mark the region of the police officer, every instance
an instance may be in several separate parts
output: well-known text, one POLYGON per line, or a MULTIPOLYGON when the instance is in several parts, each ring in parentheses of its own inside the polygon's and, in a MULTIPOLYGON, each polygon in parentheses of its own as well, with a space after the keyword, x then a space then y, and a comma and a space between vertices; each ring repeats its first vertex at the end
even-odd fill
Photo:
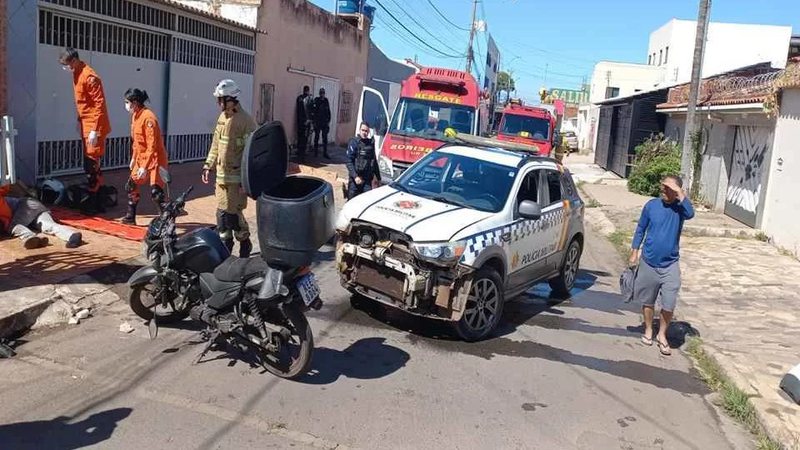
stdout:
POLYGON ((300 162, 304 161, 312 126, 313 118, 313 96, 310 95, 310 86, 304 86, 302 94, 297 97, 296 102, 296 116, 297 138, 297 155, 300 162))
POLYGON ((371 190, 373 180, 381 181, 381 177, 379 172, 375 154, 375 145, 374 140, 370 135, 370 128, 368 122, 361 122, 359 130, 359 135, 355 137, 348 143, 347 154, 348 159, 346 165, 349 173, 348 192, 348 200, 364 192, 371 190))
POLYGON ((318 97, 314 99, 313 109, 314 117, 314 156, 318 156, 320 134, 322 135, 323 153, 324 158, 330 159, 328 152, 328 135, 330 128, 331 112, 329 102, 325 95, 325 88, 320 88, 318 97))
POLYGON ((241 161, 246 139, 256 128, 256 124, 249 114, 245 112, 238 100, 240 90, 233 80, 227 79, 219 82, 213 93, 222 112, 217 121, 209 154, 203 168, 202 177, 203 183, 208 184, 210 171, 214 167, 216 174, 215 194, 217 202, 217 223, 220 236, 228 249, 233 250, 234 238, 240 243, 240 257, 248 257, 252 249, 248 224, 243 215, 243 211, 247 205, 247 197, 241 185, 241 161))

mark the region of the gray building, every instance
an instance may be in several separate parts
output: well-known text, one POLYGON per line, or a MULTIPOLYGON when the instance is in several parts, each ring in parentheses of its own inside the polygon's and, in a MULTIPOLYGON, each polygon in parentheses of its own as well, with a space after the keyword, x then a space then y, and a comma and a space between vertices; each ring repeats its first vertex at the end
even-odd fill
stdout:
POLYGON ((76 116, 71 75, 61 70, 57 57, 64 47, 71 46, 78 50, 82 59, 95 69, 103 81, 112 126, 103 162, 103 168, 126 168, 130 159, 130 115, 124 110, 122 95, 129 86, 145 89, 151 98, 151 108, 158 115, 170 158, 173 162, 201 159, 205 157, 219 111, 212 96, 213 87, 222 78, 232 78, 244 90, 240 100, 251 110, 256 30, 167 0, 105 0, 87 1, 65 0, 8 0, 9 28, 7 47, 8 113, 15 118, 17 131, 16 164, 19 178, 29 183, 38 178, 79 173, 82 166, 82 148, 76 128, 76 116))
MULTIPOLYGON (((366 85, 380 92, 387 104, 388 111, 391 116, 400 98, 401 86, 402 81, 418 71, 415 67, 390 59, 370 40, 370 48, 368 57, 366 85)), ((378 117, 378 111, 367 111, 364 117, 378 117)), ((368 104, 364 108, 374 108, 377 106, 368 104)))

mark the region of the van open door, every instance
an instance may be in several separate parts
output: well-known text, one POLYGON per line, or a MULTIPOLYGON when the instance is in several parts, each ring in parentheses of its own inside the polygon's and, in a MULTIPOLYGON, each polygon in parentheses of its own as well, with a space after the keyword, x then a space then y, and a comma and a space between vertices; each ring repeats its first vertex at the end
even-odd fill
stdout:
POLYGON ((358 135, 361 122, 366 121, 370 126, 373 136, 375 140, 376 154, 380 154, 383 142, 388 131, 389 123, 389 115, 385 100, 380 92, 372 88, 364 86, 362 91, 359 104, 355 134, 358 135))

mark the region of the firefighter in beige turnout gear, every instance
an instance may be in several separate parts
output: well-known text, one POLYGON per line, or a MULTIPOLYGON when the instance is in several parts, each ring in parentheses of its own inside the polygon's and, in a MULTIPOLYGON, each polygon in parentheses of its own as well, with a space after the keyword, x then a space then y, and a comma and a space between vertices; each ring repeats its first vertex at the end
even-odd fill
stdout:
POLYGON ((202 182, 209 184, 209 174, 212 169, 216 172, 215 193, 217 204, 217 225, 220 236, 228 249, 232 251, 234 244, 234 237, 240 244, 240 257, 248 257, 252 249, 249 227, 242 212, 247 207, 247 197, 241 185, 241 162, 246 139, 256 128, 256 124, 249 114, 244 111, 238 100, 240 90, 234 80, 221 80, 213 92, 222 111, 217 122, 208 156, 203 167, 202 182))

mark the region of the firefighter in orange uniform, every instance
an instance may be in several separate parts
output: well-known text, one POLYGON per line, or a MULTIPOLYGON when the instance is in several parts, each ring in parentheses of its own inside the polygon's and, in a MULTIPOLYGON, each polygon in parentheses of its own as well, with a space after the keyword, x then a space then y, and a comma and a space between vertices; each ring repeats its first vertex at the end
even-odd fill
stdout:
POLYGON ((145 91, 136 88, 132 88, 127 90, 124 96, 125 108, 131 115, 132 154, 130 166, 131 172, 125 187, 128 197, 128 208, 126 216, 122 219, 123 223, 135 225, 136 212, 140 196, 139 187, 146 184, 150 185, 150 194, 160 214, 166 199, 165 190, 166 184, 169 180, 167 155, 157 117, 145 104, 150 99, 145 91))
POLYGON ((59 60, 65 70, 72 72, 73 76, 74 94, 78 118, 78 126, 84 146, 84 169, 88 180, 89 202, 86 209, 90 212, 102 212, 104 208, 97 194, 103 182, 100 162, 104 152, 105 139, 111 131, 110 122, 105 97, 101 80, 94 70, 79 58, 78 52, 72 48, 66 48, 59 60))

